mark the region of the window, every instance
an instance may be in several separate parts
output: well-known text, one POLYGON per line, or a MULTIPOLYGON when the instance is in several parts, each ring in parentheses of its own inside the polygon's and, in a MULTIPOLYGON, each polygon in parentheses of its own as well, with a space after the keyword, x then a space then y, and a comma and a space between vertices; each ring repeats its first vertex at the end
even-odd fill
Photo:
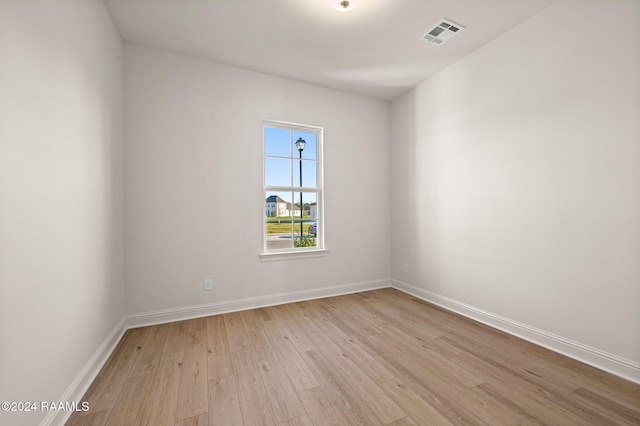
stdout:
POLYGON ((268 121, 263 125, 264 181, 263 185, 264 225, 264 253, 282 253, 312 251, 323 249, 322 168, 322 128, 286 123, 268 121))

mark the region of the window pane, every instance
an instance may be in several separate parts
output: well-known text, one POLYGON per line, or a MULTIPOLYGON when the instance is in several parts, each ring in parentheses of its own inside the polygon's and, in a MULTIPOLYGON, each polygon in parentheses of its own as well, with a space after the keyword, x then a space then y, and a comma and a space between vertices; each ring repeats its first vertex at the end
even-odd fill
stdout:
POLYGON ((266 213, 265 221, 266 237, 267 250, 293 248, 293 240, 292 201, 292 192, 267 192, 265 211, 266 213))
POLYGON ((299 153, 294 143, 301 137, 306 143, 302 153, 302 158, 311 159, 315 160, 317 157, 317 135, 313 133, 298 131, 293 131, 293 141, 294 147, 293 158, 299 158, 299 153))
POLYGON ((285 159, 267 157, 265 160, 265 186, 291 186, 291 160, 285 159))
POLYGON ((283 129, 268 127, 264 127, 264 154, 267 156, 276 156, 291 157, 292 153, 291 138, 291 131, 287 129, 283 129))
POLYGON ((295 187, 300 187, 300 186, 312 188, 316 188, 317 184, 316 177, 317 173, 316 169, 317 165, 316 161, 306 160, 302 160, 302 185, 300 185, 300 160, 293 160, 293 185, 295 191, 295 187))

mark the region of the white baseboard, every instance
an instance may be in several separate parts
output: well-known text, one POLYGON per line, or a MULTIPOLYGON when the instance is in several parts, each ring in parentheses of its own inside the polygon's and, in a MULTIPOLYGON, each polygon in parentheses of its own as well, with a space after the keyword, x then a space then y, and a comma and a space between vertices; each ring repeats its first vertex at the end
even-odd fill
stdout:
POLYGON ((640 363, 571 340, 483 310, 450 298, 422 289, 401 281, 393 280, 392 287, 421 299, 485 324, 572 358, 636 383, 640 384, 640 363))
MULTIPOLYGON (((81 402, 84 395, 104 365, 124 334, 125 330, 125 319, 123 316, 85 365, 63 394, 57 401, 64 402, 81 402)), ((61 410, 62 411, 50 411, 40 424, 40 426, 64 425, 73 412, 61 410)))
POLYGON ((134 314, 126 316, 126 329, 133 328, 214 315, 288 303, 334 296, 389 287, 391 286, 391 281, 387 279, 348 284, 307 290, 289 292, 213 303, 134 314))

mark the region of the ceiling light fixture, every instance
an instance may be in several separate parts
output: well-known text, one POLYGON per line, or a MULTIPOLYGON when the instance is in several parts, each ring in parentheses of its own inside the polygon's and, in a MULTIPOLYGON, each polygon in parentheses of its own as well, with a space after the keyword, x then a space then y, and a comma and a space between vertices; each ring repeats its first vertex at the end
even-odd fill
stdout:
POLYGON ((342 12, 349 11, 355 9, 358 5, 360 0, 326 0, 327 3, 334 9, 342 12))

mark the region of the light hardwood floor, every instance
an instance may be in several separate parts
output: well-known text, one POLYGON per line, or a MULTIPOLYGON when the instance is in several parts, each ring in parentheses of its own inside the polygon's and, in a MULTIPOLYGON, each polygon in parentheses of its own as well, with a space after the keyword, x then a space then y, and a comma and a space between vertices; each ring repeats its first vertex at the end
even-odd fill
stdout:
POLYGON ((89 413, 74 413, 67 425, 211 425, 476 425, 640 425, 640 386, 439 308, 392 289, 372 291, 128 330, 85 396, 91 407, 89 413))

